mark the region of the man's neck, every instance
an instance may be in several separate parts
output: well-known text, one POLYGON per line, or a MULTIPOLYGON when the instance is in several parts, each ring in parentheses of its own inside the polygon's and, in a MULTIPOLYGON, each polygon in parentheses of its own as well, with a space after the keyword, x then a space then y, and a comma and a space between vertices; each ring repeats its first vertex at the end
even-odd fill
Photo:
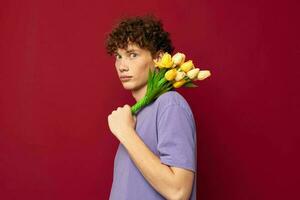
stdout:
POLYGON ((145 86, 137 90, 132 91, 132 95, 136 101, 137 102, 141 99, 146 95, 147 87, 147 83, 145 86))

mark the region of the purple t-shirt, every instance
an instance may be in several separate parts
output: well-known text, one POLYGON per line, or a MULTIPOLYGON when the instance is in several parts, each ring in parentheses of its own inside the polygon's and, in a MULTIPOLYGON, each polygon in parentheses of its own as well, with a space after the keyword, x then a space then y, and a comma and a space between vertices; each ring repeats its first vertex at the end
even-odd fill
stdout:
MULTIPOLYGON (((161 95, 153 102, 138 112, 136 126, 136 131, 139 136, 152 152, 160 158, 161 162, 167 165, 187 169, 195 172, 193 188, 191 193, 190 200, 196 200, 196 188, 197 150, 196 129, 193 114, 187 102, 181 94, 174 90, 175 91, 169 91, 161 95)), ((109 200, 161 200, 165 198, 156 191, 144 177, 132 160, 125 147, 120 142, 114 160, 113 181, 109 200)))

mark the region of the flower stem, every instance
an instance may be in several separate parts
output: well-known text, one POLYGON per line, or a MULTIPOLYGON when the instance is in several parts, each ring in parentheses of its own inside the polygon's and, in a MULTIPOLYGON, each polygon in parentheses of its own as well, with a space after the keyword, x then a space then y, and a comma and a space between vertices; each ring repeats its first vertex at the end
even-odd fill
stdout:
POLYGON ((133 115, 136 115, 139 110, 147 104, 147 96, 145 96, 137 102, 131 107, 131 111, 133 115))

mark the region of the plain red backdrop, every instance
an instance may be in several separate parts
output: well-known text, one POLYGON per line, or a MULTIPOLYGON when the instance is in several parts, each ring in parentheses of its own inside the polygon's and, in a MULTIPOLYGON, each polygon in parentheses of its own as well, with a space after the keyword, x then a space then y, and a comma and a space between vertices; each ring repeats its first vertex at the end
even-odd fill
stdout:
POLYGON ((80 200, 86 199, 93 200, 108 199, 112 181, 113 161, 118 142, 109 131, 107 117, 113 109, 126 104, 134 105, 129 91, 124 90, 116 74, 113 58, 105 54, 104 44, 105 34, 111 30, 113 24, 122 16, 137 15, 152 12, 164 21, 165 27, 170 33, 177 51, 182 51, 201 69, 209 69, 212 73, 211 77, 202 82, 198 82, 199 87, 195 89, 179 89, 180 93, 187 99, 191 106, 196 120, 198 140, 198 199, 213 200, 231 200, 300 199, 299 190, 299 99, 299 27, 298 20, 300 16, 297 1, 216 0, 186 1, 175 0, 129 1, 91 1, 58 0, 40 1, 36 0, 20 1, 2 0, 0 8, 0 95, 0 200, 22 199, 27 200, 61 200, 65 199, 80 200))

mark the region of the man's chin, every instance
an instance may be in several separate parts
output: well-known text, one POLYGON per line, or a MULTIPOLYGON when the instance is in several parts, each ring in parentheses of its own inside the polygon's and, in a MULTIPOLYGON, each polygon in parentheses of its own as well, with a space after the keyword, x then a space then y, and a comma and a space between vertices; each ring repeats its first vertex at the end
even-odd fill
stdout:
POLYGON ((124 83, 123 84, 123 88, 126 90, 135 91, 140 89, 142 87, 140 86, 132 84, 124 83))
POLYGON ((135 89, 134 85, 129 84, 125 83, 123 83, 123 88, 126 90, 134 90, 135 89))
POLYGON ((134 89, 130 87, 122 87, 126 90, 132 91, 134 89))

